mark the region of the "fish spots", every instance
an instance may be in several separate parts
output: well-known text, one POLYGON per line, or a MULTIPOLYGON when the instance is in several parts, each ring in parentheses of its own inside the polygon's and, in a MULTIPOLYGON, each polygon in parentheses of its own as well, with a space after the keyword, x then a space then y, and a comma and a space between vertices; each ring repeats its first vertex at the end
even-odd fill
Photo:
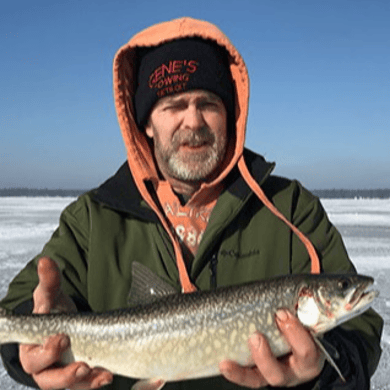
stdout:
POLYGON ((169 363, 173 364, 176 363, 176 358, 174 354, 171 354, 170 358, 168 358, 168 354, 160 354, 158 359, 161 365, 168 365, 169 363))
POLYGON ((185 345, 179 344, 176 349, 177 356, 181 356, 185 355, 187 351, 186 350, 184 347, 184 346, 185 345))
POLYGON ((195 338, 191 338, 188 342, 189 347, 194 348, 197 344, 197 340, 195 338))
POLYGON ((28 324, 26 324, 22 326, 22 330, 26 332, 30 332, 31 328, 30 330, 30 325, 28 324))
POLYGON ((31 328, 31 332, 32 334, 34 333, 38 333, 40 329, 38 328, 40 327, 35 324, 33 324, 31 328))
POLYGON ((204 355, 203 351, 201 349, 197 349, 197 355, 199 359, 203 359, 204 355))
POLYGON ((205 330, 203 330, 200 335, 199 340, 200 343, 203 343, 208 336, 209 335, 207 331, 205 330))
POLYGON ((248 330, 250 335, 256 332, 257 329, 256 324, 252 323, 250 323, 248 327, 248 330))
POLYGON ((234 328, 230 334, 229 341, 230 345, 234 345, 235 344, 237 340, 238 333, 239 332, 235 329, 234 328))

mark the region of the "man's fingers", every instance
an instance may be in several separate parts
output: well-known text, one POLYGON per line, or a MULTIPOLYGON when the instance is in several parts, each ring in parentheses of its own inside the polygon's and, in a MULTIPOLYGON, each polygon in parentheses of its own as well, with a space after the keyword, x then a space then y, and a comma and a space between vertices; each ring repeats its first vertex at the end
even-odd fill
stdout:
POLYGON ((276 320, 279 328, 282 332, 287 341, 290 345, 295 355, 305 359, 310 360, 314 359, 317 351, 316 345, 308 331, 305 329, 296 316, 292 315, 291 313, 286 310, 279 310, 276 316, 276 320), (314 352, 314 356, 307 353, 313 353, 314 352))
POLYGON ((42 257, 38 263, 38 272, 39 280, 42 285, 43 291, 49 293, 54 290, 59 288, 61 283, 60 274, 57 264, 53 260, 48 257, 42 257))
POLYGON ((70 341, 68 336, 59 334, 48 338, 43 345, 20 345, 20 359, 23 369, 32 376, 41 389, 56 389, 71 388, 72 390, 85 389, 96 389, 112 382, 113 377, 111 373, 101 368, 90 368, 85 363, 77 362, 62 367, 58 365, 62 355, 70 345, 70 341))
POLYGON ((54 311, 61 312, 77 312, 77 309, 72 299, 64 293, 61 287, 61 275, 56 263, 48 257, 44 257, 39 260, 37 269, 39 280, 39 282, 33 294, 34 304, 34 313, 43 314, 54 311))
POLYGON ((113 375, 108 371, 102 368, 97 367, 90 369, 87 365, 83 364, 76 370, 73 380, 71 377, 70 381, 72 381, 68 385, 72 390, 97 389, 102 387, 111 383, 113 379, 113 375))
POLYGON ((37 374, 33 375, 34 380, 42 390, 54 390, 67 388, 73 390, 97 389, 112 382, 114 376, 110 372, 101 368, 91 368, 83 362, 75 362, 65 366, 54 366, 44 370, 37 374))
POLYGON ((289 365, 295 372, 295 374, 299 376, 312 378, 318 375, 322 370, 325 360, 323 355, 307 330, 303 326, 296 317, 286 310, 279 310, 276 315, 276 319, 279 328, 290 345, 292 349, 292 353, 289 357, 289 365))
MULTIPOLYGON (((107 385, 113 381, 113 374, 103 368, 95 367, 90 372, 86 378, 86 383, 89 389, 97 389, 103 386, 107 385)), ((78 390, 78 389, 80 385, 77 385, 72 388, 72 390, 78 390)), ((81 389, 84 387, 80 387, 81 389)))
POLYGON ((255 333, 249 340, 249 346, 255 367, 243 367, 233 362, 227 361, 222 362, 219 367, 223 375, 230 381, 240 385, 252 388, 256 388, 268 385, 278 386, 282 386, 286 383, 286 372, 278 359, 274 356, 266 339, 261 333, 255 333))
POLYGON ((219 368, 223 376, 228 380, 236 384, 250 388, 258 388, 267 385, 267 383, 256 367, 243 367, 232 361, 225 360, 219 364, 219 368))
POLYGON ((324 365, 324 358, 308 331, 303 326, 296 317, 285 310, 281 310, 277 312, 276 321, 281 332, 292 349, 291 353, 281 358, 277 358, 273 353, 265 336, 257 332, 250 337, 249 342, 249 346, 255 367, 250 368, 246 367, 242 367, 233 362, 227 361, 221 362, 219 367, 223 375, 230 381, 240 385, 253 388, 268 385, 280 387, 294 386, 312 379, 319 375, 324 365))
POLYGON ((20 344, 19 349, 19 356, 22 367, 25 372, 30 375, 36 372, 36 367, 35 363, 36 359, 35 357, 40 353, 42 349, 42 345, 30 344, 20 344))
POLYGON ((51 310, 53 304, 57 297, 60 290, 61 280, 60 274, 57 266, 55 262, 48 257, 43 257, 38 261, 37 271, 39 279, 38 287, 34 291, 33 298, 34 296, 34 313, 42 314, 47 313, 51 310))
POLYGON ((50 366, 56 363, 60 360, 62 355, 70 345, 70 341, 67 335, 58 334, 48 338, 43 345, 38 345, 20 344, 19 349, 20 361, 25 372, 32 374, 38 373, 50 366))
POLYGON ((73 363, 63 367, 57 367, 49 368, 37 374, 33 375, 34 380, 42 390, 53 390, 58 389, 69 388, 73 387, 77 383, 79 383, 88 377, 91 371, 91 370, 86 364, 82 363, 73 363))
MULTIPOLYGON (((73 390, 90 389, 97 389, 111 382, 113 378, 111 373, 101 368, 91 368, 83 362, 75 362, 65 366, 60 366, 62 354, 70 347, 70 340, 68 336, 64 335, 53 335, 46 340, 43 345, 20 345, 19 349, 20 359, 23 369, 32 376, 40 388, 46 390, 69 388, 73 390)), ((65 312, 77 311, 76 307, 72 299, 63 292, 61 288, 61 276, 58 268, 55 262, 48 257, 44 257, 39 260, 37 270, 39 282, 33 294, 34 304, 34 313, 44 314, 54 310, 65 312)))
POLYGON ((286 371, 284 366, 280 364, 280 360, 275 357, 271 349, 267 340, 263 335, 259 333, 255 333, 249 340, 249 345, 252 355, 252 357, 259 371, 264 378, 267 384, 274 386, 282 386, 288 383, 288 375, 286 371))

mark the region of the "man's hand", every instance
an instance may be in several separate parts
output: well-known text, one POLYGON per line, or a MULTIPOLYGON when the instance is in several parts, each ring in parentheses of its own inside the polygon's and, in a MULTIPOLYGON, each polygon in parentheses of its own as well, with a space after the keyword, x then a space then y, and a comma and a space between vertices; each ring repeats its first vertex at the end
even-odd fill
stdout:
MULTIPOLYGON (((86 364, 82 362, 75 362, 65 366, 60 366, 61 356, 70 347, 70 341, 68 336, 59 334, 49 337, 43 345, 20 345, 19 350, 21 364, 26 373, 30 374, 41 389, 46 390, 51 390, 69 388, 73 390, 84 389, 96 389, 111 382, 113 378, 112 373, 100 368, 91 368, 86 364)), ((44 257, 39 260, 38 267, 38 271, 39 283, 33 294, 34 308, 33 312, 43 314, 55 311, 68 312, 75 312, 76 308, 74 303, 70 297, 65 294, 61 288, 61 278, 60 273, 55 262, 48 257, 44 257)))
POLYGON ((284 309, 277 312, 276 320, 280 330, 290 345, 292 349, 291 353, 279 359, 274 356, 265 337, 259 333, 254 334, 249 341, 249 345, 255 365, 255 367, 243 367, 231 361, 224 361, 220 363, 220 369, 222 374, 230 381, 240 385, 252 388, 262 387, 267 385, 283 387, 290 387, 307 382, 317 377, 322 371, 325 361, 326 360, 309 333, 302 325, 297 318, 284 309))

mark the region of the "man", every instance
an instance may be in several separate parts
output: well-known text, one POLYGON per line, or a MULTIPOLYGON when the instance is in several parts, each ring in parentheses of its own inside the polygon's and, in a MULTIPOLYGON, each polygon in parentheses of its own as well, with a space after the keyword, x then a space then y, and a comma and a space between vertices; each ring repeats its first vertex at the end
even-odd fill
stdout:
MULTIPOLYGON (((274 165, 244 147, 249 91, 249 80, 244 61, 225 35, 210 23, 187 18, 183 18, 153 26, 139 33, 117 52, 114 63, 115 102, 119 121, 128 154, 127 163, 111 178, 99 188, 85 194, 63 212, 59 227, 42 251, 12 282, 2 306, 20 312, 46 313, 51 310, 99 312, 126 307, 131 285, 131 267, 133 261, 141 262, 170 284, 185 293, 266 278, 275 275, 315 271, 334 272, 354 272, 338 232, 330 223, 319 201, 298 183, 270 175, 274 165)), ((369 379, 379 362, 382 319, 371 310, 326 334, 325 339, 348 383, 342 385, 337 374, 327 363, 309 334, 289 312, 280 309, 275 320, 292 348, 292 353, 280 359, 273 357, 266 340, 261 334, 254 334, 249 341, 254 367, 242 367, 231 361, 220 362, 220 377, 166 384, 166 389, 194 389, 203 388, 232 389, 270 386, 314 388, 369 389, 369 379)), ((57 335, 48 339, 44 345, 9 345, 2 348, 2 357, 10 375, 20 382, 44 389, 91 389, 106 385, 108 389, 129 389, 135 380, 115 376, 104 370, 76 362, 64 367, 57 364, 62 353, 70 344, 66 335, 57 335)), ((150 383, 150 389, 158 389, 162 383, 150 383)))

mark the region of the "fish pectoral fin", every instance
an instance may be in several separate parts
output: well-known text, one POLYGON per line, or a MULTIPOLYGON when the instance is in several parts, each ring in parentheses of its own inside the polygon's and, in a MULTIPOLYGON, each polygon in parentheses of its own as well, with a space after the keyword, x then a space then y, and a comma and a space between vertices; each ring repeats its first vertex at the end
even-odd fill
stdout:
POLYGON ((317 337, 313 335, 313 338, 315 342, 320 349, 324 354, 326 359, 329 363, 336 371, 343 382, 346 383, 346 379, 345 379, 337 365, 332 357, 326 349, 321 341, 317 337))
POLYGON ((166 382, 164 380, 160 379, 148 379, 146 380, 141 380, 135 383, 131 390, 160 390, 164 386, 166 382))

